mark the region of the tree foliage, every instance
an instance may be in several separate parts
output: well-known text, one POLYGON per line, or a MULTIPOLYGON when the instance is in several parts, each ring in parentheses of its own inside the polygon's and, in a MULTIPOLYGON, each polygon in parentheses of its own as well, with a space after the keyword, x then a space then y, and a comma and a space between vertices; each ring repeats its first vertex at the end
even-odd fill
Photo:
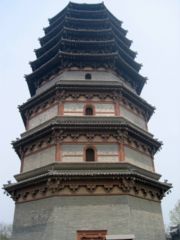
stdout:
POLYGON ((11 235, 12 229, 12 225, 3 223, 0 223, 0 240, 9 240, 11 235))
POLYGON ((170 211, 170 218, 171 224, 176 225, 180 224, 180 199, 175 206, 173 210, 170 211))

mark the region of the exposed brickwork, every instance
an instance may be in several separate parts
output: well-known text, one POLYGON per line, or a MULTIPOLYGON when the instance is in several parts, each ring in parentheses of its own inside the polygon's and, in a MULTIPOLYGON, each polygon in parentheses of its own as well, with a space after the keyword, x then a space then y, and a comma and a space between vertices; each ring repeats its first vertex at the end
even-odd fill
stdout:
POLYGON ((47 240, 51 239, 56 240, 75 240, 76 238, 77 230, 99 230, 106 229, 110 235, 129 234, 134 234, 137 240, 165 240, 160 204, 155 202, 150 201, 128 196, 110 196, 106 197, 100 196, 82 197, 56 197, 37 201, 33 201, 25 204, 18 204, 16 207, 14 231, 12 240, 30 240, 34 239, 43 240, 47 240))

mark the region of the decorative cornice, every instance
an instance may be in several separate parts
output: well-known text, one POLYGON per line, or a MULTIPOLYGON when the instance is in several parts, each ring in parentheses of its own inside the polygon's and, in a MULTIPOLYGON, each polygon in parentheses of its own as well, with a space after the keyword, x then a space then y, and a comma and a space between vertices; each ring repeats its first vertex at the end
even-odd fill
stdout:
POLYGON ((78 85, 73 85, 64 84, 60 83, 55 85, 44 92, 33 97, 19 107, 22 118, 25 124, 29 116, 35 111, 40 108, 44 108, 49 105, 63 101, 69 97, 72 97, 73 99, 77 99, 83 95, 86 99, 91 99, 94 97, 98 97, 101 101, 107 98, 111 98, 113 100, 121 102, 122 101, 127 104, 128 104, 142 113, 145 117, 147 121, 148 121, 153 113, 155 108, 149 104, 144 100, 126 87, 121 84, 118 84, 112 87, 112 85, 102 85, 95 84, 95 86, 90 85, 86 84, 78 85))
POLYGON ((71 163, 59 162, 55 162, 45 166, 31 170, 30 171, 21 173, 17 175, 15 175, 15 179, 19 182, 25 180, 29 178, 33 178, 42 175, 46 174, 47 172, 51 172, 51 170, 56 171, 63 173, 71 172, 72 173, 76 173, 76 175, 80 174, 80 176, 86 173, 98 173, 104 175, 111 174, 109 175, 116 174, 121 173, 121 172, 125 173, 129 172, 132 173, 136 173, 137 175, 141 175, 145 176, 150 179, 153 179, 157 181, 160 179, 161 175, 141 168, 137 166, 130 163, 125 162, 111 163, 112 162, 107 163, 93 162, 94 163, 87 162, 79 163, 81 162, 71 163))
POLYGON ((87 195, 130 195, 156 201, 160 201, 163 197, 166 191, 168 191, 171 187, 171 185, 165 183, 161 183, 155 180, 139 175, 135 173, 122 172, 114 174, 91 173, 84 174, 80 175, 76 175, 75 173, 69 174, 67 172, 63 174, 59 171, 52 170, 46 174, 36 177, 38 178, 28 179, 15 184, 5 185, 4 188, 11 196, 16 202, 22 202, 36 200, 48 197, 58 196, 87 195))
POLYGON ((53 144, 53 143, 62 142, 68 136, 72 138, 72 140, 76 140, 82 136, 86 137, 88 141, 93 140, 95 136, 100 136, 104 141, 111 137, 115 138, 119 142, 123 142, 125 141, 130 144, 133 143, 143 149, 147 149, 149 153, 153 156, 160 147, 162 143, 153 138, 153 135, 143 130, 121 117, 118 118, 114 117, 110 117, 105 119, 102 117, 95 118, 97 117, 56 117, 49 121, 34 129, 22 134, 22 138, 15 141, 12 144, 19 156, 20 156, 20 151, 26 151, 26 146, 31 144, 33 149, 35 145, 42 146, 41 141, 53 144), (103 130, 106 129, 106 132, 103 130))

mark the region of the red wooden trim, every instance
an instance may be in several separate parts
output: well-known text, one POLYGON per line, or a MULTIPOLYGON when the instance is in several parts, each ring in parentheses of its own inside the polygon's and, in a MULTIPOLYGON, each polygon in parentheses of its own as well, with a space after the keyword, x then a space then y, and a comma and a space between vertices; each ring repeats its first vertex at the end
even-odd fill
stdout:
POLYGON ((107 231, 108 230, 79 230, 81 231, 77 231, 77 240, 93 240, 91 239, 96 240, 104 240, 106 239, 107 231))
POLYGON ((60 116, 61 114, 61 104, 62 103, 58 102, 58 106, 57 115, 60 116))
POLYGON ((55 159, 55 161, 61 161, 61 147, 60 143, 57 143, 56 146, 55 159))
POLYGON ((122 143, 120 143, 120 154, 119 158, 120 156, 120 161, 124 161, 125 159, 125 155, 124 144, 122 143))
POLYGON ((60 102, 59 105, 59 115, 62 116, 64 115, 64 102, 60 102))
POLYGON ((119 102, 116 101, 115 104, 115 114, 116 116, 120 116, 120 107, 119 102))

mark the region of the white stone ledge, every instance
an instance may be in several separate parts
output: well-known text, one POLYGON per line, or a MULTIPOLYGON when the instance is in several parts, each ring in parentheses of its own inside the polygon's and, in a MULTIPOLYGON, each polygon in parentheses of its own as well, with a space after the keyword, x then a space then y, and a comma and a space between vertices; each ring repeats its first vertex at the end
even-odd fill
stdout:
POLYGON ((107 235, 106 238, 106 240, 134 240, 135 238, 135 236, 133 235, 107 235))

